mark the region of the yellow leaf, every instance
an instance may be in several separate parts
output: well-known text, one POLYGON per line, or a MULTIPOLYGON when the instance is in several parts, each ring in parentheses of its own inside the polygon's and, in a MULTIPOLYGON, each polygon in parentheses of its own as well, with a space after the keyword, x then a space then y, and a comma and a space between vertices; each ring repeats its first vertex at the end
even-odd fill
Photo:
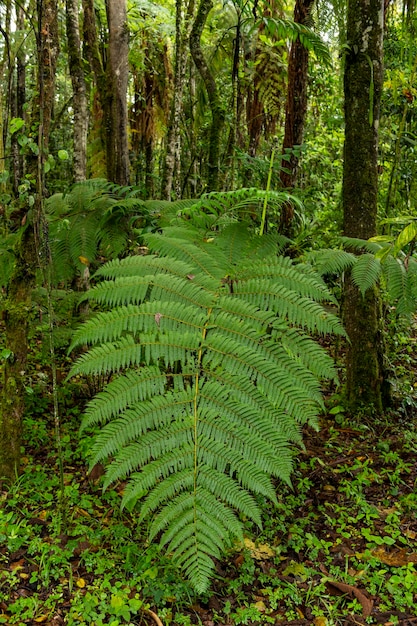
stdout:
POLYGON ((27 579, 29 578, 29 574, 24 572, 20 572, 19 577, 22 579, 27 579))
POLYGON ((42 623, 48 620, 48 615, 41 615, 33 619, 37 623, 42 623))
POLYGON ((80 262, 84 265, 89 266, 89 262, 88 258, 87 258, 83 256, 80 256, 78 257, 80 262))
POLYGON ((296 611, 300 619, 305 619, 305 616, 299 607, 296 607, 296 611))
POLYGON ((266 610, 266 606, 264 602, 262 601, 257 601, 254 605, 258 611, 264 613, 266 610))
POLYGON ((327 626, 328 622, 326 617, 320 616, 318 617, 316 617, 313 622, 314 626, 327 626))
POLYGON ((267 544, 260 544, 256 545, 254 542, 247 538, 244 538, 244 547, 250 551, 252 558, 259 560, 265 560, 276 555, 276 551, 267 544))
POLYGON ((77 587, 82 588, 84 588, 86 585, 86 581, 82 578, 78 578, 76 582, 77 587))

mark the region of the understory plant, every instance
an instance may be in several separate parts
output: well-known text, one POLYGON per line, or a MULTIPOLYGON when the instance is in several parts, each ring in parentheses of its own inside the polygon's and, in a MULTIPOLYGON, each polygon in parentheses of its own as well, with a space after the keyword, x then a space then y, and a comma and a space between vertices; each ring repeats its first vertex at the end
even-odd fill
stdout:
POLYGON ((71 348, 89 346, 72 368, 71 375, 111 375, 111 381, 88 403, 82 427, 95 432, 91 447, 91 467, 102 461, 107 467, 103 487, 127 478, 121 505, 139 509, 139 518, 149 521, 149 540, 158 539, 200 593, 207 589, 217 559, 234 541, 243 539, 243 524, 249 520, 261 526, 260 503, 266 498, 276 503, 277 480, 289 484, 294 450, 302 445, 301 428, 305 423, 317 427, 317 414, 321 407, 320 379, 337 377, 333 362, 317 341, 317 334, 344 332, 339 319, 322 306, 334 298, 318 274, 310 268, 278 254, 282 239, 254 236, 244 223, 230 223, 223 227, 201 231, 205 216, 201 212, 159 232, 146 235, 146 253, 108 262, 96 274, 98 284, 83 296, 104 309, 82 325, 75 334, 71 348))

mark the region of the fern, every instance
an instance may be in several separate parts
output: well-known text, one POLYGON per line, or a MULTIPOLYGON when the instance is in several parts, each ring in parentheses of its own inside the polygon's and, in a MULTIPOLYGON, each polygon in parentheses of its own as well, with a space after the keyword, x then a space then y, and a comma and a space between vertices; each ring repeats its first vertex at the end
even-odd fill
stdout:
POLYGON ((352 269, 352 279, 354 283, 358 288, 363 296, 365 295, 366 291, 377 283, 381 273, 381 264, 380 260, 370 253, 359 255, 352 269))
MULTIPOLYGON (((356 252, 356 254, 343 250, 325 249, 309 252, 305 255, 305 259, 321 276, 340 275, 347 270, 351 271, 353 281, 364 297, 367 290, 379 284, 383 287, 386 299, 390 304, 395 305, 397 315, 407 317, 415 312, 417 300, 417 261, 411 256, 397 250, 392 237, 383 235, 366 240, 344 237, 340 239, 345 247, 356 252)), ((405 245, 409 244, 410 231, 402 231, 405 245)), ((395 241, 401 240, 399 235, 395 241)))
POLYGON ((194 228, 182 231, 176 226, 146 237, 150 254, 108 262, 96 275, 102 280, 85 296, 106 308, 78 329, 71 346, 89 345, 90 349, 73 365, 72 374, 110 373, 114 378, 87 406, 82 428, 101 427, 93 442, 91 463, 108 462, 105 485, 128 477, 122 505, 132 507, 140 501, 141 519, 150 518, 150 539, 158 537, 200 593, 207 589, 216 558, 243 533, 242 515, 260 526, 261 516, 256 494, 276 502, 273 478, 289 483, 294 445, 301 445, 301 427, 305 422, 317 427, 317 413, 322 405, 319 380, 323 377, 337 378, 334 366, 325 351, 302 330, 344 334, 340 322, 320 304, 333 299, 319 275, 276 255, 271 239, 252 238, 240 223, 198 241, 194 228))

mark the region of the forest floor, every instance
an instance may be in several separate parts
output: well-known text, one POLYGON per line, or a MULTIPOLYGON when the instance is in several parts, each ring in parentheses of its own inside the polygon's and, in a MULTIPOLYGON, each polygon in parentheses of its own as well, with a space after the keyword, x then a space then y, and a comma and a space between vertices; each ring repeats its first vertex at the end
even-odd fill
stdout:
POLYGON ((262 530, 247 526, 247 539, 219 561, 209 594, 197 598, 159 546, 146 542, 146 525, 138 525, 133 514, 119 510, 123 483, 102 493, 100 466, 88 475, 85 458, 89 445, 88 436, 79 437, 80 384, 63 384, 60 400, 63 415, 61 434, 64 492, 60 493, 59 463, 44 365, 33 357, 33 394, 29 399, 26 422, 22 474, 11 490, 0 492, 0 624, 45 624, 51 626, 85 624, 118 626, 122 624, 227 626, 242 624, 312 625, 316 626, 380 624, 417 626, 417 390, 415 342, 408 338, 398 347, 394 382, 403 399, 382 419, 346 415, 337 394, 328 394, 328 413, 322 417, 320 432, 305 429, 305 448, 296 461, 292 489, 277 483, 278 506, 260 501, 264 512, 262 530))

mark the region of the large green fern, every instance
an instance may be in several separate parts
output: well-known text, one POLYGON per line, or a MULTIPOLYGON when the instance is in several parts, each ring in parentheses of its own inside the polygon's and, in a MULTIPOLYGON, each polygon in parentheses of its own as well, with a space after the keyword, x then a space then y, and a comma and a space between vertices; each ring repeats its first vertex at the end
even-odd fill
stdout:
POLYGON ((150 519, 150 540, 158 537, 200 593, 206 589, 214 567, 213 559, 243 533, 242 521, 245 517, 260 525, 261 517, 257 494, 277 502, 273 477, 289 484, 294 444, 300 445, 302 424, 317 425, 316 415, 321 406, 320 379, 337 377, 331 358, 308 333, 344 333, 339 320, 324 309, 321 303, 333 299, 319 275, 276 254, 271 238, 253 238, 243 224, 233 224, 203 240, 194 229, 167 228, 164 233, 147 235, 149 254, 110 261, 97 272, 102 281, 85 296, 106 308, 80 327, 71 346, 91 346, 73 366, 72 375, 112 373, 113 380, 88 404, 82 428, 100 427, 92 445, 91 465, 101 461, 108 462, 105 485, 128 477, 122 504, 132 506, 140 500, 140 518, 150 519))

